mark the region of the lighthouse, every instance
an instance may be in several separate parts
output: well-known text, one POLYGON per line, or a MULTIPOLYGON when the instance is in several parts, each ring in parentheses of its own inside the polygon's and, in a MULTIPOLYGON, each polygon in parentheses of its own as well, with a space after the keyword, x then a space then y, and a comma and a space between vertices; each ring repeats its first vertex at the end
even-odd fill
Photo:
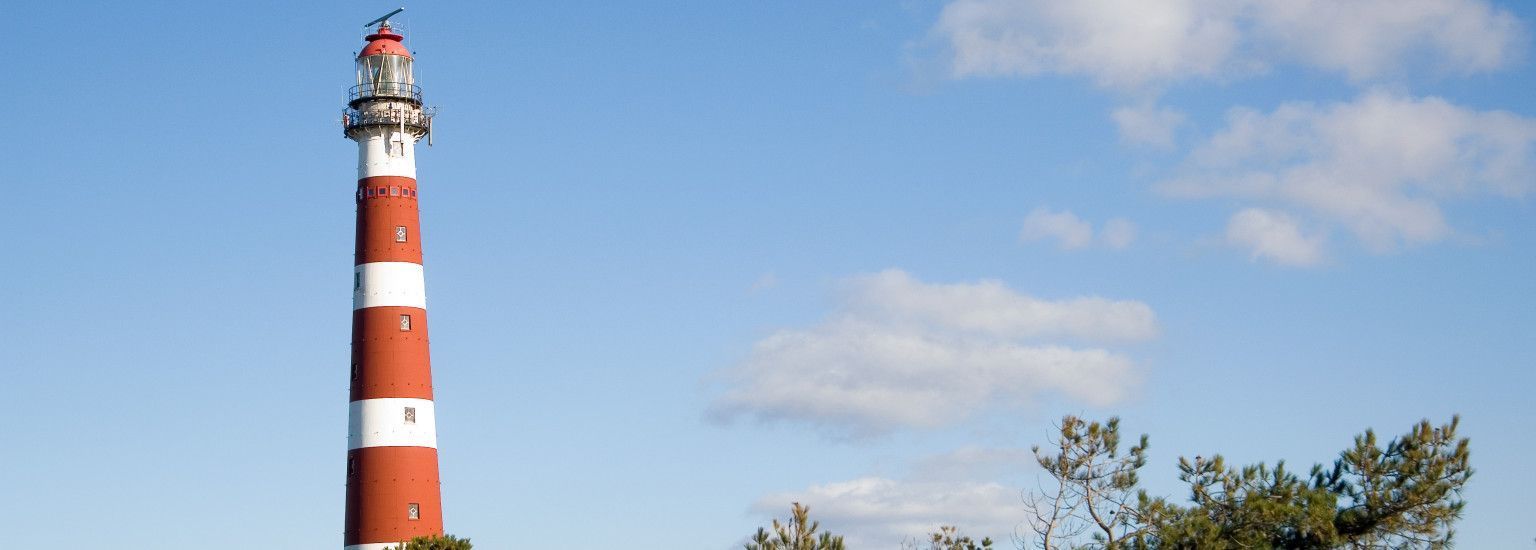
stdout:
POLYGON ((348 445, 346 464, 345 550, 381 550, 422 535, 439 535, 443 533, 434 402, 429 355, 417 177, 414 151, 417 141, 430 135, 433 112, 423 107, 421 91, 414 78, 412 56, 402 42, 405 37, 388 21, 399 9, 366 25, 366 44, 356 58, 356 82, 349 90, 342 118, 345 136, 358 144, 355 261, 352 283, 353 296, 348 445))

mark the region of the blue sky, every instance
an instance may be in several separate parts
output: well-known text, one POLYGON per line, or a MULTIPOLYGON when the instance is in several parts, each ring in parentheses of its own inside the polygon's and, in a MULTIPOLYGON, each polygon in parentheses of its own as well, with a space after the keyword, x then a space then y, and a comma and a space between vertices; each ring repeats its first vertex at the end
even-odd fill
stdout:
MULTIPOLYGON (((863 547, 885 548, 942 522, 1003 539, 1026 517, 1016 494, 1035 480, 1027 451, 1063 413, 1123 417, 1126 430, 1152 435, 1147 488, 1177 498, 1176 457, 1222 452, 1232 461, 1328 462, 1365 427, 1396 435, 1418 420, 1462 415, 1477 469, 1458 536, 1464 548, 1528 547, 1533 366, 1536 355, 1536 106, 1530 101, 1536 6, 1477 0, 1074 2, 959 0, 951 2, 613 5, 438 2, 403 13, 428 101, 441 107, 435 145, 418 157, 447 527, 486 548, 524 548, 532 536, 596 546, 729 548, 795 499, 863 547)), ((72 547, 329 548, 341 543, 355 152, 337 123, 362 23, 396 6, 377 3, 184 4, 51 3, 8 6, 4 193, 10 229, 0 301, 13 319, 0 354, 10 421, 0 431, 0 522, 19 548, 63 539, 72 547)))

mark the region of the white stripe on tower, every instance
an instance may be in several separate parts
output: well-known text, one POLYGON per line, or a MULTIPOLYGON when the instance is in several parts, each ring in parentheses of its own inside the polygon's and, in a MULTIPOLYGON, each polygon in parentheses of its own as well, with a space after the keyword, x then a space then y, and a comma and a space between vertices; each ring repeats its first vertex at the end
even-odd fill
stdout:
POLYGON ((384 306, 399 306, 425 309, 424 269, 421 264, 410 262, 371 262, 355 266, 353 304, 355 309, 384 306))
POLYGON ((369 447, 394 446, 437 447, 435 428, 435 406, 432 400, 407 398, 377 398, 350 402, 348 450, 369 447))
POLYGON ((358 137, 359 153, 358 178, 363 178, 379 176, 395 176, 416 178, 416 168, 414 160, 414 137, 394 130, 372 132, 368 135, 358 137))

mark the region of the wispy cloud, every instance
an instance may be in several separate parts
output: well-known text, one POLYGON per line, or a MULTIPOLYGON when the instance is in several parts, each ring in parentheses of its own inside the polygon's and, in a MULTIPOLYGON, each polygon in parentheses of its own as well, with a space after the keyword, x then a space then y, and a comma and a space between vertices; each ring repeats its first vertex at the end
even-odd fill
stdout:
POLYGON ((1185 122, 1185 114, 1176 110, 1147 102, 1136 106, 1117 108, 1111 115, 1118 128, 1122 141, 1137 145, 1144 145, 1160 149, 1174 149, 1176 130, 1185 122))
POLYGON ((1078 347, 1081 342, 1122 342, 1148 340, 1157 334, 1155 315, 1145 303, 1090 297, 1056 301, 1038 299, 1015 292, 997 281, 936 285, 919 281, 902 271, 890 270, 847 280, 843 290, 843 303, 824 321, 808 328, 784 329, 758 341, 747 358, 727 373, 728 386, 711 407, 711 417, 722 420, 740 417, 810 423, 841 437, 871 436, 902 428, 932 428, 952 424, 990 405, 1017 406, 1031 402, 1039 392, 1057 392, 1097 406, 1115 402, 1128 394, 1137 376, 1129 357, 1097 347, 1078 347))
POLYGON ((1294 63, 1343 74, 1355 82, 1389 77, 1418 66, 1431 65, 1441 72, 1464 74, 1489 71, 1508 66, 1523 51, 1528 37, 1516 16, 1481 0, 1110 0, 954 0, 945 7, 931 32, 948 46, 952 77, 1029 76, 1048 73, 1086 76, 1104 88, 1143 93, 1191 78, 1215 79, 1251 74, 1278 63, 1294 63))
POLYGON ((873 476, 810 486, 800 490, 780 492, 764 496, 751 506, 754 512, 765 517, 782 516, 790 502, 800 502, 811 507, 813 516, 828 530, 844 536, 851 548, 898 548, 902 540, 922 537, 943 525, 953 525, 977 539, 988 535, 1005 547, 1024 513, 1021 501, 1021 487, 997 479, 1016 478, 1022 472, 1034 470, 1033 459, 1026 449, 1000 449, 966 448, 951 453, 921 459, 909 475, 897 478, 873 476))
POLYGON ((1093 242, 1093 226, 1069 211, 1053 211, 1038 207, 1026 217, 1020 233, 1020 240, 1027 242, 1053 240, 1063 249, 1075 249, 1087 247, 1093 242))
POLYGON ((1253 259, 1265 259, 1282 265, 1297 266, 1308 266, 1317 264, 1323 258, 1323 239, 1316 236, 1305 236, 1295 220, 1283 213, 1254 208, 1249 208, 1234 214, 1229 222, 1226 233, 1227 242, 1232 245, 1248 249, 1253 259))
MULTIPOLYGON (((1092 224, 1068 210, 1055 211, 1045 208, 1037 208, 1025 217, 1020 234, 1020 241, 1027 242, 1053 241, 1063 250, 1083 249, 1095 243, 1095 231, 1092 224)), ((1121 249, 1128 247, 1135 239, 1137 232, 1135 224, 1123 218, 1114 218, 1106 222, 1102 230, 1098 234, 1097 242, 1110 248, 1121 249)))
POLYGON ((1129 246, 1136 238, 1138 230, 1134 223, 1124 218, 1113 218, 1105 222, 1099 239, 1107 246, 1116 249, 1123 249, 1129 246))
MULTIPOLYGON (((1522 58, 1530 43, 1530 31, 1513 13, 1486 0, 1082 0, 954 0, 945 5, 929 35, 944 45, 951 78, 1024 77, 1047 74, 1081 76, 1130 100, 1110 113, 1124 143, 1170 150, 1180 147, 1184 113, 1157 103, 1168 87, 1195 81, 1226 81, 1289 66, 1336 74, 1366 90, 1354 100, 1323 105, 1304 102, 1285 103, 1271 112, 1235 108, 1228 114, 1225 127, 1196 144, 1175 175, 1156 187, 1170 196, 1235 198, 1238 211, 1228 221, 1225 242, 1248 250, 1254 258, 1292 266, 1318 265, 1326 256, 1331 233, 1342 229, 1370 251, 1381 253, 1444 240, 1455 232, 1441 207, 1447 201, 1470 196, 1524 197, 1536 179, 1536 120, 1511 113, 1466 108, 1435 97, 1423 98, 1375 90, 1381 85, 1397 86, 1409 74, 1467 75, 1500 70, 1522 58)), ((1020 237, 1026 241, 1052 241, 1064 249, 1084 249, 1096 241, 1093 225, 1067 211, 1036 210, 1026 221, 1020 237)), ((1112 221, 1096 234, 1098 242, 1116 249, 1134 240, 1134 226, 1112 221)))
POLYGON ((773 273, 769 272, 761 275, 748 286, 748 293, 757 293, 766 291, 777 287, 779 283, 778 277, 773 273))
POLYGON ((1224 8, 1230 2, 1198 0, 1089 0, 1069 2, 1042 0, 957 0, 945 6, 933 32, 947 41, 952 57, 953 77, 985 76, 1030 76, 1045 73, 1084 75, 1107 88, 1136 89, 1193 76, 1218 74, 1229 61, 1242 36, 1234 21, 1239 10, 1224 8))
POLYGON ((1267 114, 1245 108, 1230 111, 1225 127, 1199 146, 1187 157, 1180 175, 1158 185, 1163 192, 1178 197, 1225 197, 1269 206, 1269 211, 1253 211, 1234 218, 1228 237, 1253 246, 1264 242, 1260 255, 1295 265, 1315 263, 1318 237, 1302 237, 1293 216, 1302 214, 1324 226, 1343 226, 1371 251, 1382 252, 1442 240, 1452 232, 1439 205, 1445 200, 1480 195, 1515 197, 1527 194, 1536 180, 1536 120, 1505 112, 1469 110, 1438 98, 1414 98, 1372 91, 1353 101, 1322 106, 1310 103, 1288 103, 1267 114), (1259 228, 1267 228, 1268 240, 1259 239, 1259 228), (1288 216, 1277 215, 1275 209, 1284 209, 1288 216))
POLYGON ((1341 72, 1356 82, 1394 76, 1426 61, 1437 71, 1454 74, 1468 74, 1491 71, 1510 65, 1525 50, 1527 33, 1516 16, 1483 0, 1355 0, 1344 2, 1333 0, 1263 0, 1250 2, 1256 44, 1274 48, 1275 55, 1320 68, 1341 72))

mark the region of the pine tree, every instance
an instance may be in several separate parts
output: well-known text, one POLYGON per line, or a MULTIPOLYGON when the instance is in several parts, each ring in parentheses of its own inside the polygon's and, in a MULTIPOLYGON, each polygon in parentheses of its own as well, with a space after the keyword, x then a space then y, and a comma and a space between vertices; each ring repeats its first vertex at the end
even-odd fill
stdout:
POLYGON ((396 546, 390 547, 385 550, 473 550, 469 538, 460 538, 447 534, 439 536, 420 536, 396 546))
POLYGON ((1053 455, 1035 452, 1056 490, 1032 493, 1027 501, 1034 513, 1035 545, 1040 548, 1233 549, 1328 549, 1449 548, 1464 505, 1460 492, 1471 477, 1469 439, 1458 437, 1459 416, 1438 427, 1424 420, 1382 448, 1373 430, 1366 431, 1328 467, 1316 465, 1305 479, 1288 470, 1284 462, 1231 467, 1220 455, 1179 459, 1179 478, 1190 486, 1189 504, 1183 506, 1138 490, 1134 504, 1126 499, 1137 483, 1136 472, 1145 462, 1146 435, 1126 456, 1118 454, 1118 419, 1102 424, 1064 417, 1053 455))
MULTIPOLYGON (((961 535, 957 527, 951 526, 941 526, 938 531, 930 534, 927 543, 925 550, 993 550, 993 541, 989 538, 984 538, 978 543, 968 536, 961 535)), ((915 541, 903 542, 904 548, 908 550, 919 550, 919 544, 915 541)))
POLYGON ((1028 521, 1036 535, 1035 546, 1043 550, 1052 550, 1088 531, 1092 542, 1087 547, 1119 548, 1126 538, 1139 536, 1145 528, 1140 525, 1134 496, 1138 479, 1137 472, 1144 464, 1148 440, 1146 434, 1123 454, 1120 449, 1119 419, 1113 417, 1104 423, 1088 421, 1069 415, 1062 418, 1051 453, 1045 453, 1038 444, 1032 448, 1037 462, 1053 481, 1054 487, 1048 491, 1028 494, 1025 504, 1032 516, 1028 521))
POLYGON ((819 522, 809 521, 809 508, 798 503, 792 503, 791 518, 787 523, 782 523, 777 519, 772 520, 773 534, 760 527, 754 535, 752 541, 744 545, 746 550, 845 550, 843 537, 824 532, 818 534, 819 522))

